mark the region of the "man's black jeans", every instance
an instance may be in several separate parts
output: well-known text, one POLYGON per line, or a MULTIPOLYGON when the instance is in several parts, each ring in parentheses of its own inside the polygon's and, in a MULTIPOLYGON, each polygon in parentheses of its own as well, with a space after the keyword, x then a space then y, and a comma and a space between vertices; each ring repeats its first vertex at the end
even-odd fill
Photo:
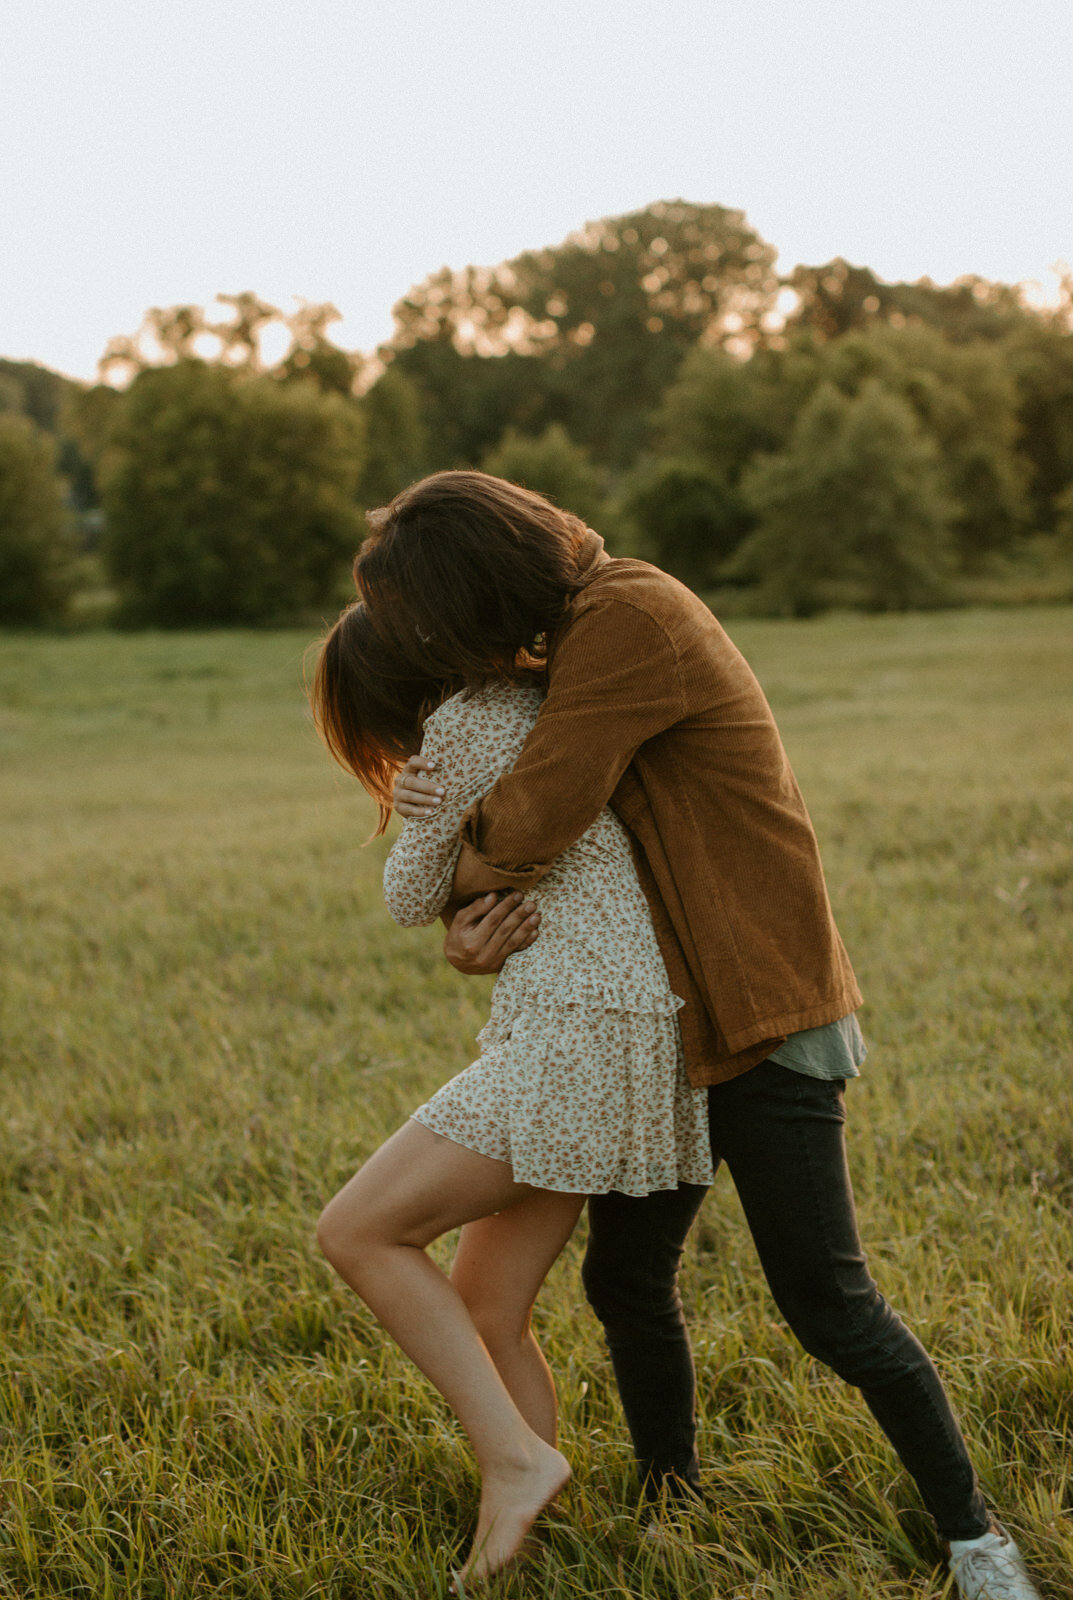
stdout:
MULTIPOLYGON (((880 1294, 869 1273, 860 1242, 845 1155, 843 1082, 811 1079, 769 1060, 708 1092, 713 1162, 725 1161, 736 1187, 774 1300, 804 1348, 860 1391, 916 1484, 942 1538, 972 1539, 988 1531, 989 1520, 957 1422, 929 1356, 880 1294)), ((586 1293, 604 1328, 641 1474, 650 1484, 669 1477, 698 1482, 694 1413, 694 1369, 677 1286, 677 1272, 685 1239, 706 1191, 702 1186, 686 1185, 640 1198, 607 1193, 589 1201, 590 1235, 583 1271, 586 1293)))

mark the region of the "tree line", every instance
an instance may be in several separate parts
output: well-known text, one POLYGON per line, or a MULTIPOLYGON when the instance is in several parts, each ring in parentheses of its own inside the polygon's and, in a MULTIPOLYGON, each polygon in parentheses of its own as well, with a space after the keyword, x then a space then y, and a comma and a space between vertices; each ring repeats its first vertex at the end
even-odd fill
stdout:
POLYGON ((332 606, 345 592, 347 566, 362 535, 362 514, 429 470, 477 466, 547 493, 604 533, 613 552, 648 557, 726 608, 803 616, 835 604, 887 610, 944 605, 1042 572, 1052 595, 1073 596, 1073 284, 1050 310, 1032 309, 1016 288, 969 276, 952 285, 889 283, 841 260, 776 276, 775 253, 739 211, 672 201, 590 224, 559 246, 526 253, 497 267, 434 273, 396 305, 394 336, 372 359, 344 351, 331 338, 334 307, 305 304, 289 316, 250 293, 221 296, 218 317, 192 305, 150 311, 138 333, 111 341, 97 386, 81 386, 33 365, 0 362, 0 622, 41 622, 61 617, 91 572, 104 572, 119 623, 162 626, 279 622, 332 606))

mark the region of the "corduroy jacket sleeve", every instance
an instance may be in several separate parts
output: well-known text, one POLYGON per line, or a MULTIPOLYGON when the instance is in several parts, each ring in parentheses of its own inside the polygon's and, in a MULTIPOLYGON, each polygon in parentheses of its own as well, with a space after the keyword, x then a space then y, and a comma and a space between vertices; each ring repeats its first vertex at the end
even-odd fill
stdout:
POLYGON ((526 888, 538 882, 556 858, 580 837, 608 802, 638 748, 684 716, 684 701, 675 646, 665 629, 640 606, 612 598, 588 602, 585 597, 555 642, 549 668, 547 697, 516 765, 462 818, 462 849, 455 875, 452 899, 457 903, 494 888, 526 888))

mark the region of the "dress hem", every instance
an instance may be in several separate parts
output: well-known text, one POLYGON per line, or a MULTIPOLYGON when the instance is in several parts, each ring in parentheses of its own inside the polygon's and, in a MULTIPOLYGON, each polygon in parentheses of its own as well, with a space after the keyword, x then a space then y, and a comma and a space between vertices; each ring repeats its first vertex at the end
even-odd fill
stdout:
POLYGON ((625 1187, 611 1183, 583 1189, 545 1181, 537 1182, 532 1178, 518 1175, 515 1163, 508 1157, 493 1155, 475 1143, 442 1130, 421 1114, 425 1107, 419 1107, 408 1117, 438 1136, 460 1147, 510 1168, 514 1180, 538 1191, 589 1196, 617 1193, 633 1198, 644 1198, 651 1194, 674 1191, 684 1184, 700 1187, 709 1187, 713 1178, 696 1179, 678 1175, 673 1182, 663 1182, 646 1187, 625 1187))

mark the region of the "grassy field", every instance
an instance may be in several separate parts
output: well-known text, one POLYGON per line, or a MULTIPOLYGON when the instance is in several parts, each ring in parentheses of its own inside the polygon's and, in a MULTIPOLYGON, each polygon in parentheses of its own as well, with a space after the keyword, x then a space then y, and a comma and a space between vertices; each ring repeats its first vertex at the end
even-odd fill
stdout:
MULTIPOLYGON (((299 635, 224 634, 0 640, 3 1105, 0 1114, 0 1597, 442 1597, 477 1504, 471 1459, 446 1410, 318 1258, 312 1228, 321 1203, 428 1090, 470 1058, 487 991, 443 965, 435 932, 396 930, 379 901, 382 842, 361 850, 372 816, 356 785, 330 767, 304 712, 299 635)), ((732 625, 769 693, 820 833, 837 913, 866 994, 870 1060, 849 1095, 851 1156, 873 1271, 934 1353, 957 1401, 987 1493, 1016 1532, 1049 1597, 1073 1596, 1073 1097, 1070 1086, 1073 877, 1073 609, 1043 609, 732 625)), ((729 1182, 715 1187, 694 1240, 685 1283, 699 1358, 708 1513, 657 1545, 633 1506, 628 1444, 601 1342, 578 1285, 579 1234, 548 1282, 539 1319, 561 1387, 564 1441, 576 1475, 536 1560, 497 1594, 676 1600, 903 1600, 946 1593, 939 1549, 908 1481, 858 1398, 803 1355, 780 1323, 758 1272, 729 1182)))

